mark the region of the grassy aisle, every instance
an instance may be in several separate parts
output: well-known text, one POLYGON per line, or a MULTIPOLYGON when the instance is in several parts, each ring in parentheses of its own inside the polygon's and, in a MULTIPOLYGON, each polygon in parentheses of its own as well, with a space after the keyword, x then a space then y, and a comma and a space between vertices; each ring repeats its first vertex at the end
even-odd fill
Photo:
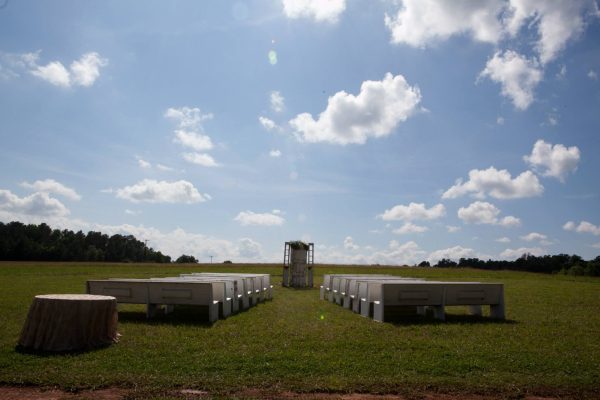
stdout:
POLYGON ((108 348, 77 355, 40 356, 17 353, 14 347, 33 295, 44 293, 82 293, 85 281, 93 278, 167 276, 186 272, 211 270, 209 266, 183 266, 86 264, 0 263, 0 384, 58 385, 63 388, 99 387, 112 385, 164 389, 182 387, 210 390, 238 390, 248 387, 303 391, 349 391, 394 392, 427 389, 452 391, 520 393, 525 391, 535 393, 600 394, 600 313, 600 279, 508 272, 492 272, 464 269, 457 270, 361 268, 324 266, 317 268, 318 273, 335 272, 387 273, 444 280, 500 281, 505 283, 508 322, 497 322, 467 316, 464 308, 450 308, 447 323, 439 323, 431 319, 410 319, 394 324, 373 322, 335 305, 318 300, 318 290, 293 290, 279 287, 281 268, 274 266, 212 266, 212 270, 265 272, 273 275, 275 299, 212 325, 199 322, 193 308, 179 309, 172 315, 149 322, 145 320, 142 306, 127 306, 119 309, 121 342, 108 348))

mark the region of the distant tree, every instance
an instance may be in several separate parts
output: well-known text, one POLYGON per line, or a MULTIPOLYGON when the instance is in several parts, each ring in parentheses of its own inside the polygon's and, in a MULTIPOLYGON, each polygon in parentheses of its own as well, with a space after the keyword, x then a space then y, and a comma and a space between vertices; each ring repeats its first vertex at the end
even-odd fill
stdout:
POLYGON ((226 260, 222 263, 227 264, 232 264, 232 261, 230 260, 226 260))
POLYGON ((193 256, 184 254, 177 258, 175 262, 178 263, 196 263, 199 261, 193 256))
POLYGON ((430 261, 423 261, 417 265, 420 267, 429 267, 431 266, 429 262, 430 261))
POLYGON ((447 268, 456 267, 457 265, 458 264, 454 261, 450 259, 443 258, 437 262, 436 267, 441 268, 447 268))

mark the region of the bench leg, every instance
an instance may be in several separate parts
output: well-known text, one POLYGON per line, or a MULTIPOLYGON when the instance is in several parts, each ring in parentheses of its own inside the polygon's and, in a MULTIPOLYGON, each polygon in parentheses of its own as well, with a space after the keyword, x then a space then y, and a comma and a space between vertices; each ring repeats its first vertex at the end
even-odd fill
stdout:
POLYGON ((382 303, 378 301, 372 303, 373 305, 373 320, 376 321, 380 322, 384 322, 384 307, 382 303))
POLYGON ((214 322, 218 320, 219 316, 219 311, 220 303, 215 301, 213 301, 213 303, 209 305, 209 322, 213 323, 214 322))
POLYGON ((157 307, 157 305, 155 304, 147 304, 146 313, 146 317, 149 319, 154 317, 156 313, 157 307))
POLYGON ((343 299, 343 307, 347 309, 350 309, 351 305, 351 300, 350 296, 345 296, 343 299))
POLYGON ((426 314, 426 306, 417 306, 417 315, 421 316, 425 316, 426 314))
POLYGON ((434 318, 443 321, 445 321, 445 309, 444 305, 440 305, 438 306, 433 306, 432 309, 433 307, 434 318))
POLYGON ((321 284, 320 289, 320 300, 324 300, 325 296, 325 290, 323 286, 321 284))
POLYGON ((480 305, 470 305, 469 304, 468 309, 470 315, 478 316, 482 316, 482 306, 480 305))
POLYGON ((164 312, 165 314, 169 314, 173 312, 174 310, 174 305, 165 305, 164 308, 164 312))
POLYGON ((369 302, 365 299, 361 299, 360 302, 360 314, 365 317, 369 318, 370 317, 370 313, 371 303, 369 302))
POLYGON ((500 296, 499 303, 495 305, 490 305, 490 317, 492 318, 505 320, 505 312, 504 295, 503 290, 500 294, 500 296))

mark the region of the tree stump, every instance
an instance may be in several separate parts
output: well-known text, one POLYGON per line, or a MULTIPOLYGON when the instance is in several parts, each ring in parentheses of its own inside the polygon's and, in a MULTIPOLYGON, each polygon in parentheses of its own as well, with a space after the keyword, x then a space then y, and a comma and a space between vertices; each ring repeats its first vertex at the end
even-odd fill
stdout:
POLYGON ((87 350, 98 347, 109 345, 118 341, 117 325, 118 319, 117 302, 115 297, 109 296, 78 294, 53 294, 35 296, 22 330, 18 344, 24 349, 40 351, 62 352, 87 350))

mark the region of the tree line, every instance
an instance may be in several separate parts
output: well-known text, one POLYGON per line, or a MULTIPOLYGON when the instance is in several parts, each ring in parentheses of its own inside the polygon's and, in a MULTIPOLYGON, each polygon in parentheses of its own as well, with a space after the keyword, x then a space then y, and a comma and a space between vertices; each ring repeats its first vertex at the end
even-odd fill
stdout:
MULTIPOLYGON (((511 270, 544 273, 559 273, 577 276, 600 276, 600 256, 588 261, 577 255, 570 255, 566 254, 535 256, 531 254, 524 254, 514 261, 498 260, 483 260, 476 258, 461 258, 458 262, 445 258, 438 261, 433 267, 444 268, 460 268, 467 267, 488 270, 511 270)), ((427 267, 431 266, 429 262, 424 261, 418 266, 427 267)))
POLYGON ((171 262, 171 257, 146 246, 144 242, 137 240, 134 236, 117 234, 109 236, 100 232, 91 231, 85 234, 81 231, 75 232, 68 230, 51 229, 47 224, 24 224, 20 222, 12 222, 5 224, 0 221, 0 260, 21 261, 94 261, 117 262, 144 262, 167 263, 171 262))

